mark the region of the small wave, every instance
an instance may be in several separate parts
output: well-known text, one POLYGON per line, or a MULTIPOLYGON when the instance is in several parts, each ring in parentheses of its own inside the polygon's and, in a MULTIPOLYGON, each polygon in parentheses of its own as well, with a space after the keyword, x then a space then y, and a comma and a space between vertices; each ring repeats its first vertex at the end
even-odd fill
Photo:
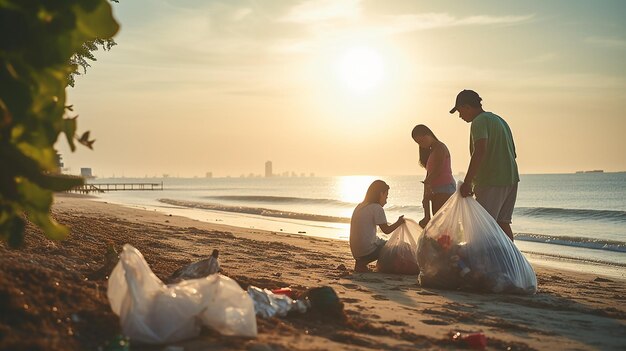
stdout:
POLYGON ((415 213, 423 213, 424 211, 422 206, 400 205, 392 205, 384 208, 387 211, 391 211, 403 213, 409 215, 415 213))
POLYGON ((230 212, 271 217, 293 219, 313 221, 337 223, 349 223, 350 219, 349 218, 320 215, 277 210, 253 207, 235 206, 231 206, 216 204, 187 201, 183 201, 170 199, 158 199, 159 202, 177 206, 192 208, 196 208, 208 210, 230 212))
POLYGON ((296 203, 307 204, 330 205, 346 207, 353 207, 357 205, 355 203, 345 202, 337 200, 329 199, 304 198, 296 197, 268 196, 254 195, 226 195, 222 196, 206 196, 205 199, 216 200, 236 201, 270 203, 296 203))
POLYGON ((515 209, 516 216, 517 215, 532 217, 551 218, 558 218, 572 220, 608 220, 622 222, 626 223, 626 211, 608 210, 578 209, 551 208, 541 207, 521 207, 515 209))
POLYGON ((585 259, 578 257, 574 257, 566 255, 548 253, 542 252, 530 251, 522 250, 523 253, 528 254, 539 256, 550 257, 555 259, 572 261, 575 262, 581 262, 594 264, 601 265, 619 267, 626 267, 626 263, 615 262, 611 261, 596 259, 585 259))
POLYGON ((579 237, 563 236, 556 236, 540 234, 526 233, 515 233, 515 239, 518 240, 543 243, 570 246, 618 252, 626 252, 626 242, 579 237))

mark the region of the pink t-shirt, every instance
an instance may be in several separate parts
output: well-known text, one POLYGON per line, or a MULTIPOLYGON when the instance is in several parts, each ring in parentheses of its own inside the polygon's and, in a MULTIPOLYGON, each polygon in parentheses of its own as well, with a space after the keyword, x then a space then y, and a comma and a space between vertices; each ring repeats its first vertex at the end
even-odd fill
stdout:
MULTIPOLYGON (((437 177, 431 181, 431 187, 435 187, 450 184, 454 184, 454 179, 452 175, 451 164, 451 158, 449 153, 447 153, 442 166, 443 168, 437 177)), ((426 165, 426 169, 428 173, 433 172, 436 165, 433 162, 433 158, 429 157, 426 165)))

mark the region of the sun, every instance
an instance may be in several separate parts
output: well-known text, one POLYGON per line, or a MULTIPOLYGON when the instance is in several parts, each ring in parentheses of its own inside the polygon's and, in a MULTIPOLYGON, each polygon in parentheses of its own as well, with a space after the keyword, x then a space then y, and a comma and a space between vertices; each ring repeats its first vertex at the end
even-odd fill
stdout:
POLYGON ((336 75, 340 85, 349 92, 359 94, 371 92, 380 87, 386 75, 385 68, 385 63, 381 54, 377 51, 371 48, 365 47, 353 47, 342 52, 339 56, 336 66, 336 75))

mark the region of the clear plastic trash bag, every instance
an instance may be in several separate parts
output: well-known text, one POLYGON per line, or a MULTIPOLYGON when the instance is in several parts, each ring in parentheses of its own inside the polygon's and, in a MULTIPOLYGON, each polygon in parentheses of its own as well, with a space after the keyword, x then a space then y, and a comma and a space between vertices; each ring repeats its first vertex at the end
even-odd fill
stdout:
POLYGON ((389 239, 385 245, 381 250, 377 263, 377 270, 384 273, 405 274, 412 274, 417 275, 419 271, 416 254, 417 250, 418 240, 423 231, 419 224, 413 220, 405 218, 405 222, 393 231, 389 239))
POLYGON ((460 181, 456 191, 429 222, 418 242, 417 258, 420 269, 419 280, 420 284, 427 287, 475 290, 499 293, 534 294, 537 288, 537 282, 535 272, 530 264, 487 211, 472 197, 463 198, 460 194, 460 181))
POLYGON ((234 280, 219 274, 213 274, 204 278, 183 281, 175 284, 165 285, 150 269, 142 254, 133 246, 125 244, 118 263, 109 277, 107 295, 112 309, 120 318, 123 333, 132 340, 154 344, 172 342, 194 337, 200 333, 201 324, 211 328, 224 335, 255 337, 257 333, 255 312, 252 299, 234 280))

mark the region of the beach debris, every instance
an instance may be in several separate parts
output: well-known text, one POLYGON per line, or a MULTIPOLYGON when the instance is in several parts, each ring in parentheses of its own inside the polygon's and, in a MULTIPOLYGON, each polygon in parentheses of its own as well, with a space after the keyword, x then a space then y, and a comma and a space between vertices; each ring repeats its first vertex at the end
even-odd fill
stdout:
POLYGON ((339 264, 336 268, 336 270, 345 271, 347 271, 348 270, 346 266, 343 264, 339 264))
POLYGON ((402 274, 415 275, 419 274, 419 269, 416 255, 418 238, 423 232, 418 223, 410 219, 405 219, 404 223, 392 232, 391 236, 384 246, 381 250, 376 266, 378 271, 383 273, 402 274))
POLYGON ((99 351, 130 351, 130 343, 129 338, 123 335, 118 334, 106 343, 104 347, 101 346, 96 349, 99 351))
POLYGON ((282 275, 282 273, 280 272, 276 272, 272 274, 274 277, 281 277, 282 275))
POLYGON ((473 349, 483 349, 487 347, 487 339, 483 332, 464 334, 455 331, 452 335, 452 341, 463 343, 464 345, 473 349))
POLYGON ((295 291, 288 287, 284 287, 286 288, 271 289, 272 293, 277 294, 285 295, 293 299, 295 295, 295 291))
POLYGON ((594 282, 613 282, 613 280, 608 279, 600 277, 596 277, 594 280, 594 282))
POLYGON ((289 312, 293 311, 301 313, 307 312, 309 305, 307 301, 301 300, 295 300, 284 294, 278 294, 267 289, 263 289, 253 286, 249 286, 247 292, 254 303, 254 308, 257 315, 262 318, 271 318, 275 316, 281 317, 285 317, 289 312))
POLYGON ((254 337, 258 334, 253 302, 249 295, 233 280, 220 274, 212 274, 204 278, 183 281, 179 283, 166 285, 151 271, 142 254, 133 246, 126 244, 123 248, 119 261, 113 270, 108 282, 107 295, 113 312, 119 316, 123 333, 132 340, 153 344, 159 344, 179 341, 198 336, 203 325, 224 335, 254 337))
POLYGON ((333 288, 329 286, 323 286, 321 287, 312 288, 306 291, 300 298, 307 300, 311 307, 311 311, 325 318, 337 319, 342 321, 346 319, 344 311, 344 305, 340 300, 337 294, 333 288))
POLYGON ((210 257, 203 259, 199 261, 180 268, 173 273, 167 280, 170 283, 176 283, 184 280, 195 279, 205 277, 222 271, 218 259, 219 253, 218 249, 214 249, 210 257))
POLYGON ((275 351, 275 350, 270 344, 266 344, 264 343, 262 344, 256 344, 252 345, 247 348, 247 351, 275 351))
POLYGON ((106 279, 113 269, 117 263, 119 256, 117 251, 113 243, 107 243, 106 252, 104 256, 104 261, 101 267, 95 271, 87 275, 88 280, 99 280, 106 279))
POLYGON ((164 348, 163 351, 184 351, 184 347, 180 346, 173 346, 171 345, 164 348))
POLYGON ((457 191, 442 207, 426 226, 418 241, 417 258, 420 271, 418 279, 420 284, 425 287, 474 290, 496 293, 533 294, 537 292, 537 279, 533 268, 524 256, 507 236, 489 213, 472 197, 463 198, 458 190, 462 184, 458 184, 457 191))

